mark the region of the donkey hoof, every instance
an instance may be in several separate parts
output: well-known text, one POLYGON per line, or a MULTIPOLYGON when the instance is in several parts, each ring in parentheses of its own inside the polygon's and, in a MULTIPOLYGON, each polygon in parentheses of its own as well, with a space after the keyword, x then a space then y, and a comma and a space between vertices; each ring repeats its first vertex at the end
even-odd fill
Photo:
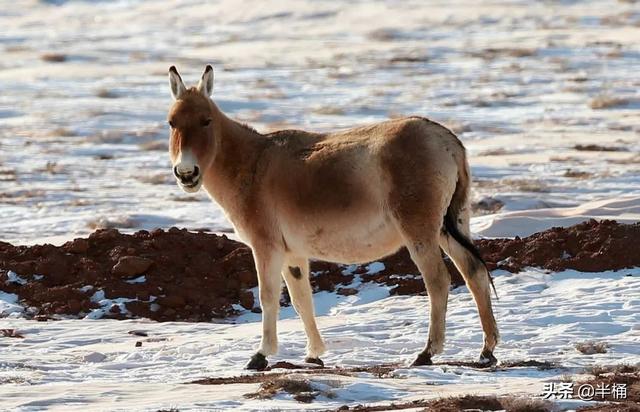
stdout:
POLYGON ((305 360, 306 363, 311 363, 321 366, 319 367, 324 367, 324 362, 319 358, 306 357, 305 360))
POLYGON ((246 366, 246 369, 253 370, 261 371, 267 368, 268 362, 265 356, 259 352, 258 352, 252 356, 249 362, 246 366))
POLYGON ((497 364, 497 359, 493 354, 492 352, 488 350, 484 350, 481 354, 479 360, 480 363, 486 366, 492 366, 497 364))
POLYGON ((412 367, 428 365, 432 365, 431 355, 423 352, 424 353, 420 353, 411 365, 412 367))

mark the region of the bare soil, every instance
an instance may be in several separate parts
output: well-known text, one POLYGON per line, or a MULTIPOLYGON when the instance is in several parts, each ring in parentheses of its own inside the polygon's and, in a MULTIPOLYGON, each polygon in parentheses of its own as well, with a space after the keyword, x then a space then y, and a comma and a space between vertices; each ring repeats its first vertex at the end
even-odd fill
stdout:
POLYGON ((322 367, 306 365, 298 365, 287 362, 278 362, 267 367, 264 372, 252 373, 252 374, 230 377, 222 377, 202 378, 188 383, 194 384, 207 385, 219 385, 245 383, 264 383, 287 376, 291 376, 297 374, 302 374, 306 375, 313 374, 331 375, 352 376, 362 373, 368 373, 378 378, 394 378, 393 371, 402 366, 399 364, 391 364, 375 365, 355 367, 322 367), (273 370, 281 370, 276 372, 273 370), (280 371, 283 369, 287 371, 280 371))
POLYGON ((249 309, 254 306, 253 294, 247 290, 257 285, 251 254, 248 248, 223 236, 189 232, 173 228, 169 230, 141 231, 131 235, 125 235, 113 229, 96 231, 86 239, 77 239, 61 246, 43 245, 27 247, 0 243, 0 282, 4 291, 18 294, 24 306, 35 308, 29 312, 38 319, 58 315, 82 316, 99 305, 90 299, 96 291, 102 290, 106 298, 128 298, 136 300, 125 305, 130 314, 120 313, 116 306, 105 316, 110 318, 143 317, 161 321, 175 320, 202 321, 227 317, 233 313, 232 304, 237 303, 249 309), (26 283, 8 282, 8 270, 17 273, 26 283), (144 275, 144 282, 132 283, 134 279, 139 279, 144 275))
POLYGON ((556 227, 524 238, 504 239, 483 239, 476 242, 490 269, 503 269, 513 272, 520 272, 524 267, 531 266, 557 271, 573 269, 585 272, 598 272, 608 270, 617 270, 640 266, 640 223, 627 225, 608 220, 600 221, 591 220, 566 228, 556 227))
MULTIPOLYGON (((85 239, 76 239, 58 247, 52 245, 18 246, 0 242, 0 290, 17 294, 27 309, 27 316, 40 320, 63 316, 82 317, 100 305, 92 298, 97 291, 103 291, 106 299, 125 298, 134 300, 125 304, 126 312, 113 304, 104 317, 117 319, 142 317, 160 321, 205 321, 232 316, 237 313, 234 304, 256 312, 260 311, 250 289, 258 285, 254 265, 249 247, 223 236, 172 228, 168 230, 140 231, 131 235, 121 233, 114 229, 97 230, 85 239), (15 281, 14 272, 21 280, 15 281)), ((568 228, 554 228, 524 238, 506 239, 483 239, 476 242, 490 269, 502 269, 516 273, 529 265, 555 271, 573 269, 588 272, 623 269, 640 265, 640 223, 629 225, 608 221, 591 220, 568 228)), ((346 266, 325 262, 311 262, 313 291, 333 291, 343 295, 358 294, 358 289, 350 286, 358 275, 363 282, 376 282, 390 287, 390 295, 426 294, 422 278, 405 248, 395 254, 380 260, 384 265, 383 271, 370 273, 367 265, 360 265, 354 270, 346 270, 346 266)), ((445 259, 454 286, 463 285, 464 281, 450 260, 445 259)), ((281 304, 289 305, 286 289, 281 304)))

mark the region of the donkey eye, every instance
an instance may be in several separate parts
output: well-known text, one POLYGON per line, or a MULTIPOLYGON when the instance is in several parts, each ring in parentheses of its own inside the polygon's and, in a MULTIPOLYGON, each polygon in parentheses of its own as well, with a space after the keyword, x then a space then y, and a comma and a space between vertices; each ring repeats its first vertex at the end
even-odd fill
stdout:
POLYGON ((174 121, 169 120, 168 123, 170 127, 170 128, 174 128, 175 126, 173 122, 174 121))
POLYGON ((209 119, 211 118, 207 119, 202 122, 202 126, 205 127, 209 126, 211 123, 211 119, 209 119))

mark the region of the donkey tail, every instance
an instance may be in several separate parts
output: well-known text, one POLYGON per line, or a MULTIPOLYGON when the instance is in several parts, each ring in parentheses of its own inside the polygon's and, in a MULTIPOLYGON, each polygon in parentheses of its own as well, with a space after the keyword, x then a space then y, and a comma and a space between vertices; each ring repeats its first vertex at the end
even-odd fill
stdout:
POLYGON ((470 181, 468 167, 465 159, 464 165, 455 188, 454 192, 443 221, 443 229, 457 242, 468 251, 476 262, 476 264, 480 264, 485 269, 492 288, 497 300, 498 297, 491 274, 487 266, 478 249, 474 244, 472 240, 460 231, 458 223, 460 212, 467 206, 470 181))

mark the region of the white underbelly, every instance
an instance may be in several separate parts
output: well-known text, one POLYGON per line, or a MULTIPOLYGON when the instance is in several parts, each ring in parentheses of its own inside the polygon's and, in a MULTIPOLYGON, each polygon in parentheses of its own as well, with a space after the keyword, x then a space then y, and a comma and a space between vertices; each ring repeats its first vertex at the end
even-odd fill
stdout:
POLYGON ((392 220, 385 216, 381 215, 370 217, 354 218, 347 222, 328 221, 322 224, 318 222, 307 222, 303 225, 287 230, 285 234, 285 240, 290 251, 297 255, 328 261, 342 263, 363 263, 372 261, 388 255, 396 251, 403 245, 401 237, 392 220))

